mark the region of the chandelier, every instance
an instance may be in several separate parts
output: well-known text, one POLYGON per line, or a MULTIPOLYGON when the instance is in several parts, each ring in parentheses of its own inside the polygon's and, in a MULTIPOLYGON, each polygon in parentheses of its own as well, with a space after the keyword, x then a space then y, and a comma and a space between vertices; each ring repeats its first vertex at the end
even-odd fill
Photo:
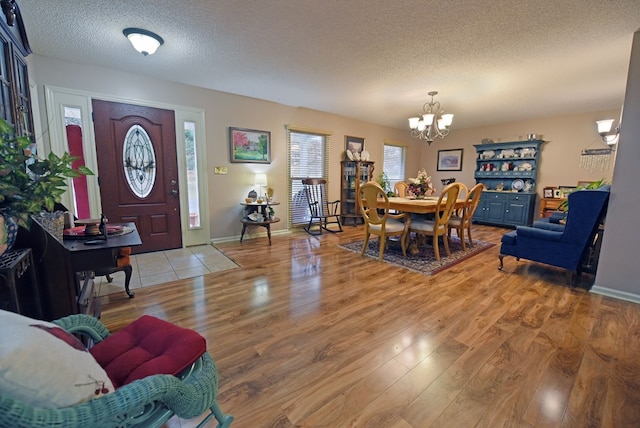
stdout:
POLYGON ((413 117, 408 119, 411 130, 411 137, 426 140, 429 145, 434 141, 434 138, 443 138, 449 134, 449 129, 453 119, 454 114, 445 114, 439 102, 433 100, 433 97, 439 93, 436 91, 432 91, 427 94, 431 96, 431 101, 424 104, 422 110, 419 114, 419 117, 413 117))

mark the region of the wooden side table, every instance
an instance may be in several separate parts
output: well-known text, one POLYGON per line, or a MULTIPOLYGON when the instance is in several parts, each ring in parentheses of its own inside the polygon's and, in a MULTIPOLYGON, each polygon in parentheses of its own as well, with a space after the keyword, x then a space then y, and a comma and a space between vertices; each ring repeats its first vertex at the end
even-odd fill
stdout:
POLYGON ((13 249, 6 252, 0 257, 0 282, 9 288, 10 297, 12 301, 9 309, 17 313, 25 315, 33 315, 25 312, 22 307, 18 293, 18 281, 29 271, 30 276, 28 280, 31 286, 33 306, 35 307, 35 315, 38 319, 42 319, 42 311, 32 252, 30 248, 24 248, 22 249, 13 249))
POLYGON ((540 218, 544 218, 546 215, 546 211, 556 211, 560 205, 565 199, 559 198, 542 198, 540 201, 540 218))
POLYGON ((275 217, 269 217, 268 212, 269 206, 279 205, 279 202, 265 202, 259 203, 255 202, 251 203, 244 202, 240 204, 245 207, 241 222, 243 226, 241 234, 240 242, 242 242, 245 233, 248 226, 260 226, 266 228, 269 242, 271 246, 271 224, 279 222, 281 218, 275 217), (263 217, 263 221, 255 221, 250 219, 248 216, 255 212, 261 213, 263 217))

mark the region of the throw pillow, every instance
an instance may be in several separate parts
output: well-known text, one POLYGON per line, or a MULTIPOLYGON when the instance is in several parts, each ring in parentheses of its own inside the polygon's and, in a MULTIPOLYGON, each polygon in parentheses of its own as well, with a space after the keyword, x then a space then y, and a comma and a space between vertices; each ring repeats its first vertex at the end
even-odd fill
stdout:
POLYGON ((0 394, 17 399, 34 407, 55 408, 71 406, 114 391, 113 385, 105 371, 77 338, 53 323, 33 319, 11 312, 0 310, 0 394))

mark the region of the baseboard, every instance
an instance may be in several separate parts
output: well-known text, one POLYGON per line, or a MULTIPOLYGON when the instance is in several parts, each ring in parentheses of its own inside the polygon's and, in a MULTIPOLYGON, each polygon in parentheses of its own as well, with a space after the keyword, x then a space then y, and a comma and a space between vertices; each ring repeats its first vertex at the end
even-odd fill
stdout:
POLYGON ((590 292, 621 300, 623 300, 635 303, 640 303, 640 295, 626 292, 612 289, 595 285, 591 287, 590 292))
MULTIPOLYGON (((238 235, 236 236, 232 236, 219 238, 211 239, 211 243, 213 244, 231 242, 240 240, 240 236, 238 235)), ((261 232, 246 234, 243 240, 248 240, 258 238, 267 237, 267 233, 266 232, 261 232)), ((291 233, 291 230, 280 230, 276 231, 272 231, 271 234, 273 236, 278 235, 282 235, 291 233)))

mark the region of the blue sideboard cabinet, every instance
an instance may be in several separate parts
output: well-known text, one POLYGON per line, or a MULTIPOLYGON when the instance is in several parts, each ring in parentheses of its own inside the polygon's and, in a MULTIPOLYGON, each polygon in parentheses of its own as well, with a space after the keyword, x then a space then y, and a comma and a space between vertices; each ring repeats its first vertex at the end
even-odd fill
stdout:
POLYGON ((527 140, 512 142, 473 145, 477 151, 475 177, 476 183, 483 183, 486 187, 473 218, 474 222, 505 226, 531 225, 535 214, 537 173, 540 160, 540 152, 543 140, 527 140))

